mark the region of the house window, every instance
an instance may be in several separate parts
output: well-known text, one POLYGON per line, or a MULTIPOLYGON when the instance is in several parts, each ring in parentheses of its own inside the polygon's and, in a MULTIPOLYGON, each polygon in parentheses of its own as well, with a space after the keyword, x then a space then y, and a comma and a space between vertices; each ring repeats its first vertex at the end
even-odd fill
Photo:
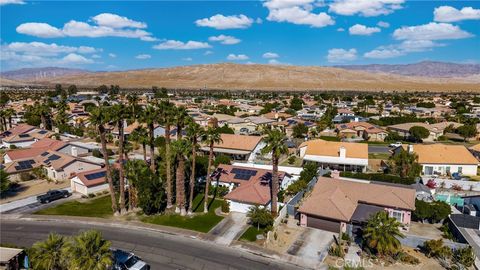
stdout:
POLYGON ((403 223, 403 217, 404 213, 401 211, 393 210, 392 213, 392 217, 396 219, 398 221, 403 223))
POLYGON ((458 172, 460 175, 463 171, 463 167, 459 166, 458 168, 458 172))
POLYGON ((451 171, 451 167, 450 166, 446 166, 446 174, 449 175, 451 171))

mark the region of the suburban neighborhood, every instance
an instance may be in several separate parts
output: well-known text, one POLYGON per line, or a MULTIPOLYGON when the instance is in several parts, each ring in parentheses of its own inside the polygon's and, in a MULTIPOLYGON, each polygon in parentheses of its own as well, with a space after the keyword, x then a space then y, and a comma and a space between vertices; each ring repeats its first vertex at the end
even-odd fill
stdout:
POLYGON ((255 270, 259 269, 289 270, 312 269, 329 270, 480 270, 480 5, 478 1, 340 0, 183 1, 68 1, 0 0, 0 269, 11 270, 255 270))

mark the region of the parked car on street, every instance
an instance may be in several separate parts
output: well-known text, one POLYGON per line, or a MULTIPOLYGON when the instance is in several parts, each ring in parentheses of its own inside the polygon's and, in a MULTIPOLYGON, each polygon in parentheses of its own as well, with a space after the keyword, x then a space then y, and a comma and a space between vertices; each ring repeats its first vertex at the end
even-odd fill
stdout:
POLYGON ((113 251, 112 249, 114 260, 113 270, 149 270, 150 266, 139 257, 130 252, 125 251, 118 249, 114 249, 113 251))
POLYGON ((48 203, 52 201, 57 200, 62 198, 66 198, 70 196, 71 194, 66 190, 49 190, 46 194, 37 196, 37 201, 41 203, 48 203))
POLYGON ((392 143, 388 146, 391 147, 396 148, 402 146, 402 142, 394 142, 396 143, 392 143))

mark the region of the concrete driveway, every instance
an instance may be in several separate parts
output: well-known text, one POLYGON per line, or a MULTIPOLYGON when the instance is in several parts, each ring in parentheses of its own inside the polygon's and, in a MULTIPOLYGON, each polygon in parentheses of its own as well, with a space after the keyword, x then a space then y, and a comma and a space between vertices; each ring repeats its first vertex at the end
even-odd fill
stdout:
POLYGON ((313 228, 305 228, 305 230, 289 248, 287 252, 292 255, 298 256, 308 261, 315 262, 321 262, 328 254, 328 249, 334 240, 332 236, 336 234, 335 233, 313 228))
MULTIPOLYGON (((80 194, 76 193, 71 196, 67 198, 54 201, 48 204, 43 204, 39 203, 36 199, 37 195, 32 196, 22 199, 3 204, 0 205, 0 213, 25 213, 32 212, 39 209, 43 206, 47 205, 50 206, 59 202, 64 202, 64 201, 73 199, 80 198, 80 194)), ((65 188, 64 190, 71 192, 71 188, 65 188)))
POLYGON ((246 215, 247 214, 235 212, 230 212, 228 216, 219 223, 208 233, 210 237, 215 242, 219 244, 226 245, 226 246, 230 245, 233 240, 235 240, 241 236, 248 226, 247 221, 248 219, 246 215))

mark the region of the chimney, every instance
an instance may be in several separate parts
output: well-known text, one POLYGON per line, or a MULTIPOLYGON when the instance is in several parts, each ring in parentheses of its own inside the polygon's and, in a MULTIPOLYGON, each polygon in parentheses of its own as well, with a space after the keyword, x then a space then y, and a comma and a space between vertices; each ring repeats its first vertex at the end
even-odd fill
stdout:
POLYGON ((408 153, 412 154, 414 152, 413 147, 413 145, 409 144, 407 147, 408 153))
POLYGON ((346 148, 342 146, 341 146, 339 150, 339 157, 341 158, 345 158, 346 156, 346 148))
POLYGON ((77 157, 78 155, 78 151, 77 147, 73 146, 71 149, 71 153, 73 157, 74 156, 77 157))

